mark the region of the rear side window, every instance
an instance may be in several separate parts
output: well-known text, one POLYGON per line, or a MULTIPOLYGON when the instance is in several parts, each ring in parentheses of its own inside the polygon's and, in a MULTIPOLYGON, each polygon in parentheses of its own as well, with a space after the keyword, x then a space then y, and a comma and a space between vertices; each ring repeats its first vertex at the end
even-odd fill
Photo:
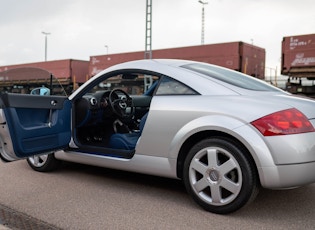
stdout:
POLYGON ((166 76, 164 76, 161 80, 161 81, 156 92, 156 95, 193 95, 197 94, 196 92, 189 87, 182 83, 176 80, 166 76))
POLYGON ((210 77, 221 81, 238 87, 250 90, 261 91, 281 91, 281 90, 265 82, 255 78, 236 71, 231 70, 216 66, 206 64, 196 63, 192 63, 194 64, 190 64, 182 66, 184 68, 203 74, 210 77))

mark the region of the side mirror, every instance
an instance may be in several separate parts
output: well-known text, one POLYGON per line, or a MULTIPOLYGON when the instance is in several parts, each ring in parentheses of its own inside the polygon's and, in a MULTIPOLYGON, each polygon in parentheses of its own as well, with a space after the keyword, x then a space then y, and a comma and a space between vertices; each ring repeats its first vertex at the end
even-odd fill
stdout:
POLYGON ((34 88, 31 92, 30 94, 33 95, 50 95, 50 89, 45 87, 37 87, 39 88, 34 88))

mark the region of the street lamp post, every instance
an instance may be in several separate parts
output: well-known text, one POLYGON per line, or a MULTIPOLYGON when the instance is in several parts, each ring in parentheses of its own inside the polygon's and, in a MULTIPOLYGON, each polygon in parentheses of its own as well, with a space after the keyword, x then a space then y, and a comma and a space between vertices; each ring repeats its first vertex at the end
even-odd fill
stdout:
POLYGON ((202 26, 201 39, 201 43, 203 46, 204 42, 204 30, 205 18, 204 20, 205 15, 204 6, 209 3, 207 1, 199 0, 198 2, 202 4, 202 26))
POLYGON ((43 32, 41 33, 45 35, 45 61, 47 61, 47 36, 51 34, 52 33, 45 32, 43 32))

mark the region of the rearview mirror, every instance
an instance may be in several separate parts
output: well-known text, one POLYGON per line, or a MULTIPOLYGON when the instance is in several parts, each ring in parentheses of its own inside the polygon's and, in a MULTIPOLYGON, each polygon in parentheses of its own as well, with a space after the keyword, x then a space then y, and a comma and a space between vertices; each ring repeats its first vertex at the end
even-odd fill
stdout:
POLYGON ((137 78, 139 76, 135 74, 131 74, 127 73, 128 74, 124 74, 122 75, 122 79, 127 80, 133 80, 137 78))

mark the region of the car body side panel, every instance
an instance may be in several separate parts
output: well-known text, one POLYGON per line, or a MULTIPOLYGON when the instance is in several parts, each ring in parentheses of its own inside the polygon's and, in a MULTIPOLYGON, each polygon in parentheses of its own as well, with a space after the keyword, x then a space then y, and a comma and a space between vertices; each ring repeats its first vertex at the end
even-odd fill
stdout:
POLYGON ((84 153, 68 151, 55 151, 55 157, 61 160, 96 166, 129 171, 140 173, 171 178, 177 178, 176 171, 176 160, 167 158, 135 154, 131 159, 118 158, 98 155, 93 155, 84 153))
POLYGON ((178 153, 182 145, 188 138, 197 133, 205 131, 217 131, 231 135, 236 137, 236 133, 232 131, 238 127, 244 126, 244 123, 236 119, 231 117, 214 114, 208 115, 197 118, 191 121, 185 125, 177 132, 172 141, 170 147, 170 158, 177 158, 178 153))
MULTIPOLYGON (((277 105, 285 104, 297 109, 303 113, 306 117, 310 119, 314 119, 315 117, 315 100, 313 99, 295 95, 267 95, 263 97, 260 96, 261 100, 266 100, 273 103, 277 105)), ((259 103, 259 96, 257 99, 259 103)), ((255 97, 256 96, 251 97, 254 99, 255 97)))
MULTIPOLYGON (((211 127, 222 125, 224 127, 232 126, 226 129, 235 128, 242 125, 247 124, 252 121, 261 117, 279 110, 290 108, 286 105, 278 105, 270 103, 269 106, 261 107, 256 102, 241 96, 225 96, 227 97, 201 96, 196 95, 190 96, 154 96, 151 102, 150 111, 142 135, 142 137, 137 146, 136 151, 137 154, 146 154, 154 156, 160 156, 170 158, 177 158, 176 153, 170 155, 171 148, 176 148, 173 141, 179 138, 181 129, 185 126, 192 128, 197 132, 199 127, 201 129, 206 126, 211 127), (197 122, 199 118, 206 117, 210 118, 214 116, 215 120, 210 120, 207 124, 207 118, 201 122, 197 122), (195 120, 196 123, 190 126, 188 124, 195 120), (226 122, 225 126, 223 124, 226 122)), ((180 143, 177 144, 179 149, 180 143)))

